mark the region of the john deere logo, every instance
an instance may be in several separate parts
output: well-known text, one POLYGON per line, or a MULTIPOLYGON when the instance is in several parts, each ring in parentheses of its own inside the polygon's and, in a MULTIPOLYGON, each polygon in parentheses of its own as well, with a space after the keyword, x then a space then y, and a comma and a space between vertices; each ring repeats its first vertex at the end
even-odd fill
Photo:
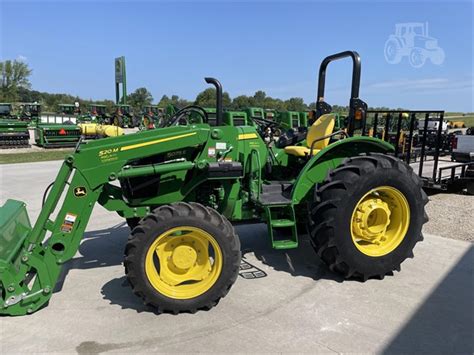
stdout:
POLYGON ((87 195, 87 192, 85 187, 75 187, 74 190, 74 195, 77 197, 82 197, 87 195))

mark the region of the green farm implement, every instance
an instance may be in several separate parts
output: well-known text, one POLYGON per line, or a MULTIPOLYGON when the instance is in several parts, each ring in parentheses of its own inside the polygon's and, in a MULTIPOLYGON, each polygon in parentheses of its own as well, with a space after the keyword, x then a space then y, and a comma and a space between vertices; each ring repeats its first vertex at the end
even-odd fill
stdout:
POLYGON ((0 103, 0 149, 9 149, 29 147, 29 139, 28 122, 24 121, 19 121, 16 116, 12 115, 12 104, 8 103, 0 103))
POLYGON ((124 218, 132 228, 125 250, 125 272, 134 293, 159 312, 192 312, 213 307, 227 294, 238 275, 241 256, 240 243, 232 222, 261 221, 267 224, 270 243, 274 249, 298 248, 301 235, 309 231, 313 248, 330 269, 346 277, 359 279, 380 278, 400 268, 401 263, 412 254, 415 244, 422 239, 421 228, 426 219, 424 209, 427 199, 416 176, 408 165, 393 156, 394 146, 379 139, 355 134, 364 124, 367 105, 359 99, 360 59, 356 52, 347 51, 325 58, 320 67, 316 122, 308 128, 305 139, 293 145, 278 146, 265 135, 274 126, 272 121, 238 113, 225 115, 222 106, 222 87, 216 79, 206 77, 206 82, 217 87, 215 125, 210 126, 207 110, 196 106, 180 109, 168 120, 166 127, 108 139, 81 142, 73 153, 66 157, 50 190, 35 225, 31 226, 23 201, 8 200, 0 210, 0 314, 21 315, 37 311, 49 301, 64 264, 75 256, 96 202, 124 218), (347 57, 353 60, 353 82, 346 131, 334 131, 335 116, 324 99, 326 68, 330 62, 347 57))
POLYGON ((58 104, 58 113, 48 113, 46 112, 39 115, 34 132, 35 144, 41 147, 48 148, 74 147, 78 142, 81 136, 81 130, 76 124, 81 113, 78 104, 58 104))
POLYGON ((48 148, 55 148, 74 147, 78 142, 81 136, 81 130, 77 125, 73 124, 68 125, 66 124, 38 124, 35 130, 35 144, 41 147, 48 148))

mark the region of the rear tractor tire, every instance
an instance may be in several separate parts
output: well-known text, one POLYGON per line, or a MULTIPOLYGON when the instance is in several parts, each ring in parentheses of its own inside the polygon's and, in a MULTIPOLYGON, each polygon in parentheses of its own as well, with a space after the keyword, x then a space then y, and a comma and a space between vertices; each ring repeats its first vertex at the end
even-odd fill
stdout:
POLYGON ((182 312, 195 312, 201 309, 209 309, 216 305, 223 296, 224 298, 237 278, 241 259, 240 242, 231 223, 216 211, 200 204, 180 202, 159 207, 142 219, 132 231, 126 246, 124 263, 126 275, 134 293, 159 312, 170 312, 176 314, 182 312))
POLYGON ((126 222, 130 229, 131 230, 133 230, 138 224, 140 220, 140 218, 138 217, 129 217, 131 218, 126 218, 126 222))
POLYGON ((346 159, 340 166, 330 172, 324 181, 316 186, 313 206, 311 210, 311 239, 314 249, 331 270, 340 273, 346 278, 356 278, 364 281, 370 278, 381 278, 395 270, 400 271, 400 265, 407 257, 413 257, 413 248, 417 242, 423 240, 421 230, 423 225, 428 219, 424 207, 429 200, 422 188, 422 182, 409 166, 400 160, 391 156, 380 154, 371 154, 346 159))

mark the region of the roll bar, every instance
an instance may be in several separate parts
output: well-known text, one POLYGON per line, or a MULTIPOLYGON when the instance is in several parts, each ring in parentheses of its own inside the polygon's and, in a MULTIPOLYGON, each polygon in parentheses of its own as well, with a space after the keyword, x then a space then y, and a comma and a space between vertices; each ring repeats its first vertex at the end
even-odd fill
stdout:
POLYGON ((326 70, 329 63, 333 61, 343 59, 349 57, 352 59, 353 65, 352 79, 351 92, 351 98, 358 98, 359 94, 361 71, 361 62, 360 55, 355 51, 346 51, 334 54, 327 57, 323 60, 320 66, 319 72, 318 89, 318 100, 316 101, 324 100, 325 82, 326 74, 326 70))
POLYGON ((317 98, 316 103, 316 118, 318 118, 325 113, 329 113, 332 111, 332 107, 324 101, 326 70, 329 63, 336 60, 347 58, 351 58, 353 64, 351 90, 351 96, 349 106, 349 113, 347 125, 349 135, 352 136, 355 129, 362 127, 365 123, 365 119, 367 108, 367 104, 363 101, 359 99, 359 95, 361 72, 361 62, 360 55, 355 51, 346 51, 334 54, 327 57, 322 61, 319 69, 317 98))

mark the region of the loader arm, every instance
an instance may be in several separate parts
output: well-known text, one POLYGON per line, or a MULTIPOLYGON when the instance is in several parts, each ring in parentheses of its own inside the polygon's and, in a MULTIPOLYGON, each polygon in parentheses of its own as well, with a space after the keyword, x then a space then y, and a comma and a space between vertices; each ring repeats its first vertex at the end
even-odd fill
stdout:
MULTIPOLYGON (((95 204, 99 200, 102 205, 117 203, 116 209, 128 208, 119 195, 114 194, 114 185, 108 184, 127 172, 129 162, 182 148, 202 146, 208 139, 210 129, 206 126, 183 126, 160 129, 160 131, 150 131, 80 144, 74 154, 69 155, 63 163, 34 226, 30 227, 24 204, 18 201, 10 200, 1 208, 1 215, 11 216, 0 225, 0 314, 21 315, 34 312, 46 303, 50 298, 61 271, 62 265, 73 257, 76 253, 95 204), (64 199, 58 210, 58 204, 64 192, 64 199), (51 219, 51 215, 57 210, 56 216, 51 219)), ((156 174, 164 166, 145 166, 140 169, 151 169, 156 174)), ((184 162, 180 161, 170 168, 177 169, 176 164, 183 164, 188 168, 194 166, 194 162, 184 162)))

